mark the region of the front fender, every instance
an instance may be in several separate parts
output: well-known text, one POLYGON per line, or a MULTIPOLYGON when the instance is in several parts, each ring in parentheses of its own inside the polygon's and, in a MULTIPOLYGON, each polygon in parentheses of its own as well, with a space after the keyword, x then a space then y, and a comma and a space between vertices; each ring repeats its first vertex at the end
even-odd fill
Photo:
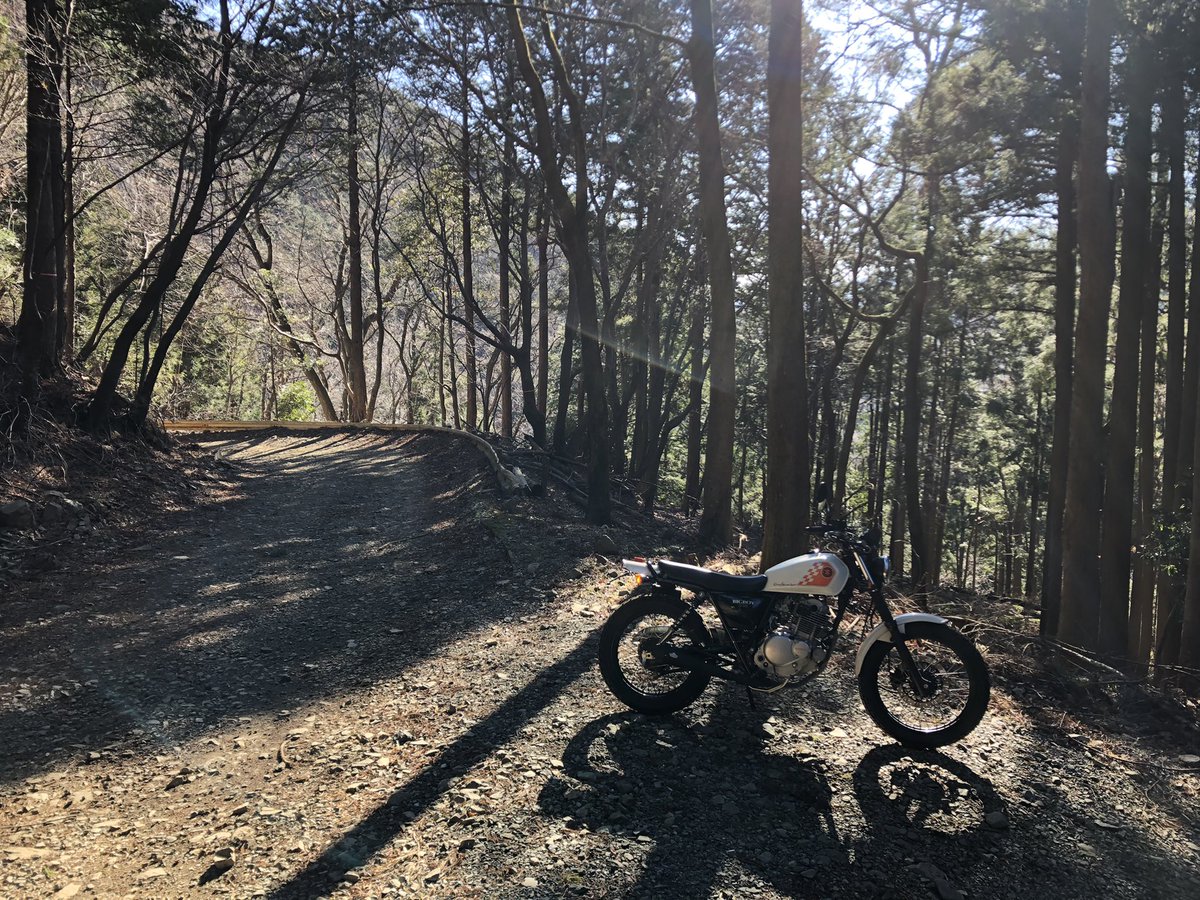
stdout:
MULTIPOLYGON (((881 640, 891 643, 892 636, 886 624, 881 622, 869 633, 860 646, 856 657, 855 668, 856 677, 860 672, 863 662, 867 653, 872 645, 881 640)), ((929 613, 906 613, 894 618, 899 632, 904 633, 907 625, 914 622, 949 624, 948 619, 929 613)))

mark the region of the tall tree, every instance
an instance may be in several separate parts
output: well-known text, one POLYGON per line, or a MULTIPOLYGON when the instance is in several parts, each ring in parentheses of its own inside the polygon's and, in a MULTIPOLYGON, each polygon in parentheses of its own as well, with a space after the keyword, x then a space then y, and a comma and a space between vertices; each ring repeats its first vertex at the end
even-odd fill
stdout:
POLYGON ((807 362, 802 251, 804 226, 802 195, 804 164, 804 5, 796 0, 772 0, 768 69, 768 207, 769 325, 767 355, 767 484, 763 506, 764 530, 762 561, 764 568, 802 552, 807 538, 803 530, 809 518, 811 454, 809 430, 807 362))
POLYGON ((1061 600, 1062 568, 1062 528, 1068 461, 1077 272, 1076 262, 1077 234, 1075 173, 1079 150, 1079 124, 1077 110, 1082 52, 1082 36, 1070 21, 1058 30, 1061 86, 1060 112, 1056 145, 1054 181, 1057 223, 1054 264, 1054 365, 1055 385, 1052 442, 1047 502, 1042 594, 1043 613, 1039 628, 1044 635, 1056 634, 1061 600))
MULTIPOLYGON (((1182 393, 1183 398, 1194 397, 1200 389, 1200 191, 1195 192, 1193 212, 1190 270, 1187 300, 1187 326, 1185 354, 1185 369, 1182 393)), ((1194 474, 1192 461, 1188 454, 1188 442, 1181 439, 1179 448, 1178 479, 1180 485, 1179 496, 1190 496, 1194 474)), ((1194 429, 1195 406, 1185 401, 1182 406, 1180 434, 1191 435, 1194 429)))
POLYGON ((1140 373, 1138 387, 1138 443, 1137 505, 1134 534, 1137 550, 1134 563, 1127 632, 1126 651, 1136 670, 1145 671, 1151 660, 1154 636, 1153 630, 1155 575, 1155 566, 1146 551, 1155 521, 1155 490, 1156 386, 1155 381, 1160 269, 1156 262, 1155 251, 1161 248, 1161 228, 1156 227, 1141 317, 1140 373))
MULTIPOLYGON (((1187 493, 1181 489, 1191 468, 1190 443, 1183 438, 1191 433, 1191 404, 1185 399, 1196 391, 1195 376, 1187 374, 1185 359, 1186 280, 1185 187, 1186 106, 1184 92, 1187 52, 1178 45, 1179 19, 1171 17, 1167 30, 1171 36, 1166 53, 1169 75, 1162 102, 1162 129, 1169 171, 1168 192, 1168 292, 1165 389, 1162 464, 1162 507, 1170 524, 1179 524, 1181 509, 1186 509, 1187 493)), ((1186 585, 1179 567, 1171 572, 1164 572, 1158 583, 1159 660, 1171 665, 1179 654, 1181 611, 1186 585)), ((1189 329, 1186 341, 1200 343, 1200 333, 1193 335, 1189 329)))
POLYGON ((1104 447, 1103 418, 1105 368, 1113 270, 1112 249, 1113 233, 1107 160, 1111 46, 1117 12, 1114 0, 1089 0, 1081 94, 1079 183, 1078 194, 1080 285, 1073 374, 1068 467, 1063 526, 1063 574, 1059 637, 1068 643, 1093 648, 1097 646, 1100 590, 1100 500, 1103 488, 1100 448, 1104 447))
POLYGON ((687 48, 695 100, 694 117, 699 160, 699 204, 710 274, 711 324, 709 347, 709 408, 699 538, 705 544, 725 544, 732 539, 732 492, 736 406, 736 325, 734 280, 725 199, 725 176, 718 109, 712 0, 690 0, 692 35, 687 48))
MULTIPOLYGON (((1200 670, 1200 478, 1194 478, 1192 484, 1191 513, 1187 581, 1182 614, 1182 622, 1178 663, 1194 670, 1200 670)), ((1200 472, 1200 395, 1188 399, 1198 407, 1192 439, 1193 455, 1193 472, 1200 472)), ((1195 691, 1200 691, 1193 674, 1190 686, 1195 691)))
POLYGON ((471 189, 472 142, 470 116, 470 97, 465 69, 467 64, 467 41, 464 30, 463 66, 461 100, 461 238, 462 242, 461 261, 461 281, 463 297, 466 344, 466 428, 475 429, 478 423, 478 381, 476 351, 475 314, 478 305, 475 293, 474 278, 473 224, 471 189))
MULTIPOLYGON (((1137 39, 1130 51, 1126 77, 1127 119, 1124 152, 1125 197, 1122 216, 1121 263, 1115 357, 1102 514, 1101 591, 1096 648, 1111 655, 1125 654, 1131 559, 1139 345, 1141 340, 1140 322, 1149 278, 1151 238, 1151 117, 1154 93, 1153 50, 1147 39, 1137 39)), ((1157 283, 1149 288, 1157 294, 1157 283)))
POLYGON ((22 265, 23 297, 18 327, 18 348, 27 391, 38 377, 51 374, 59 368, 58 320, 64 286, 63 237, 64 233, 63 156, 60 89, 62 16, 58 0, 26 0, 27 37, 25 50, 27 85, 26 147, 26 238, 22 265))
POLYGON ((349 321, 346 366, 348 397, 348 421, 362 422, 367 419, 367 385, 365 359, 365 347, 361 189, 359 173, 359 88, 363 76, 359 56, 359 25, 355 0, 346 0, 343 8, 346 30, 345 90, 346 94, 345 155, 347 195, 347 244, 349 321))
MULTIPOLYGON (((580 322, 581 354, 586 411, 585 416, 589 459, 588 468, 587 517, 593 524, 607 524, 611 515, 609 459, 608 413, 602 373, 593 257, 589 242, 588 212, 586 204, 572 199, 564 181, 553 121, 540 76, 534 64, 518 6, 515 1, 507 5, 507 16, 516 51, 517 64, 531 102, 534 118, 534 146, 575 291, 580 322)), ((565 98, 569 111, 570 155, 578 178, 586 178, 587 158, 582 102, 571 82, 549 21, 544 19, 542 31, 549 52, 555 82, 565 98)))

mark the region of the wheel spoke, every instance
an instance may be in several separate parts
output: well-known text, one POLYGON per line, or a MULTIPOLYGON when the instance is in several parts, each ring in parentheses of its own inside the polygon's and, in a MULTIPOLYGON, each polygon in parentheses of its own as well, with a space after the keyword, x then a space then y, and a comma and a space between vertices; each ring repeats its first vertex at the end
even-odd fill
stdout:
POLYGON ((943 730, 953 725, 966 710, 971 686, 965 663, 953 648, 938 641, 925 638, 907 642, 907 646, 925 689, 933 692, 923 697, 914 690, 911 678, 901 663, 895 648, 890 649, 877 673, 880 696, 888 713, 898 724, 917 731, 928 732, 943 730))
POLYGON ((679 688, 691 674, 689 670, 657 662, 651 654, 660 648, 689 646, 691 641, 683 629, 678 628, 678 620, 662 614, 650 614, 631 621, 620 637, 617 648, 618 663, 622 676, 629 686, 640 693, 650 696, 666 694, 679 688))

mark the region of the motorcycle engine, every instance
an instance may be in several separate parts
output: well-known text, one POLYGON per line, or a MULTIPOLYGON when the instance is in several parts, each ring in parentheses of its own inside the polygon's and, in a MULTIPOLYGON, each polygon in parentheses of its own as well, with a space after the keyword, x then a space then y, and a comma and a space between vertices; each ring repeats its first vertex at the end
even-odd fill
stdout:
POLYGON ((828 652, 825 639, 830 617, 828 606, 822 601, 814 597, 802 596, 788 599, 777 607, 774 627, 760 645, 755 654, 755 662, 761 669, 777 678, 786 680, 813 672, 824 660, 828 652))

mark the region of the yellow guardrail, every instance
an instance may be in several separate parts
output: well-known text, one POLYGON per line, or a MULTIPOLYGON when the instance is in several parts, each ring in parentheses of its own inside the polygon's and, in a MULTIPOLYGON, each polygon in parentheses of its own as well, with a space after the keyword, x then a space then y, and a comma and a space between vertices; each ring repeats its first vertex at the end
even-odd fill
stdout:
POLYGON ((307 431, 327 429, 346 431, 406 433, 427 433, 444 434, 467 440, 482 452, 498 478, 502 490, 508 491, 528 488, 527 478, 518 470, 509 470, 503 465, 491 444, 476 434, 455 428, 406 424, 360 423, 330 422, 326 421, 306 422, 268 420, 254 421, 220 420, 166 420, 163 424, 168 431, 181 433, 198 432, 251 431, 276 430, 307 431))

